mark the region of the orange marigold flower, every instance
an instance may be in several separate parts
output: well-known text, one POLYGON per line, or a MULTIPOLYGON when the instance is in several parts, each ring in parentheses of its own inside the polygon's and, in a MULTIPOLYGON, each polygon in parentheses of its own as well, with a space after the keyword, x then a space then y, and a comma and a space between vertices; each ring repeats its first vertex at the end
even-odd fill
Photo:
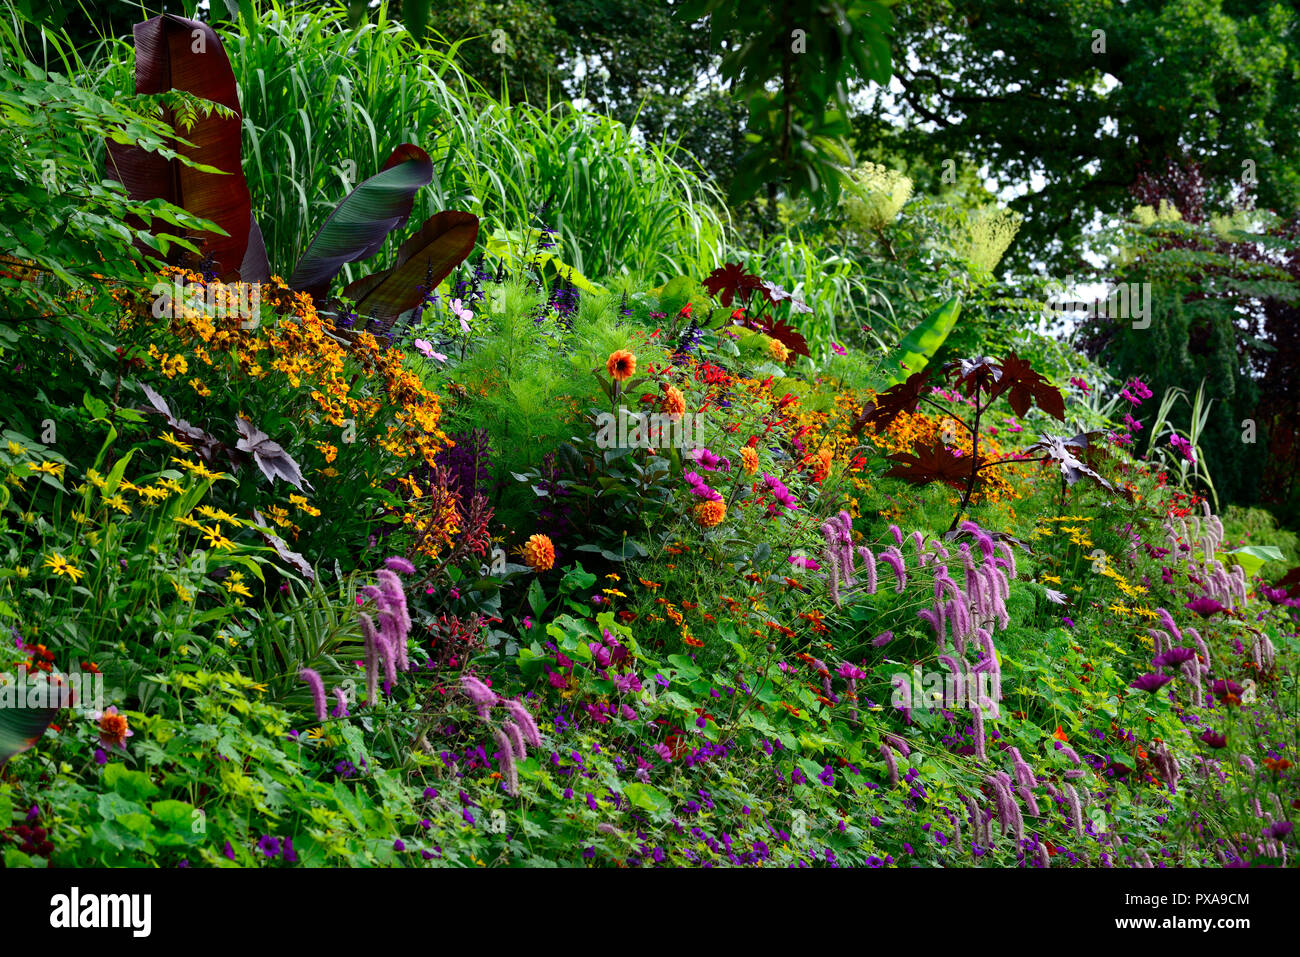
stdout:
POLYGON ((548 571, 553 567, 555 559, 555 551, 552 541, 548 536, 540 534, 533 534, 523 547, 523 556, 526 564, 536 572, 548 571))
POLYGON ((789 350, 781 341, 774 339, 770 339, 768 343, 768 351, 772 358, 778 362, 783 364, 788 361, 790 354, 789 350))
POLYGON ((633 354, 624 350, 618 350, 610 355, 606 365, 607 371, 614 380, 621 382, 631 378, 636 372, 636 359, 633 354))
POLYGON ((685 413, 686 409, 685 399, 679 389, 672 385, 665 385, 663 389, 663 396, 659 407, 662 412, 671 416, 679 416, 685 413))
POLYGON ((747 446, 741 449, 741 457, 742 465, 746 474, 754 474, 757 470, 759 463, 757 454, 753 448, 747 446))
POLYGON ((724 519, 726 512, 726 505, 721 501, 705 501, 697 504, 693 509, 695 521, 703 528, 708 528, 716 526, 724 519))

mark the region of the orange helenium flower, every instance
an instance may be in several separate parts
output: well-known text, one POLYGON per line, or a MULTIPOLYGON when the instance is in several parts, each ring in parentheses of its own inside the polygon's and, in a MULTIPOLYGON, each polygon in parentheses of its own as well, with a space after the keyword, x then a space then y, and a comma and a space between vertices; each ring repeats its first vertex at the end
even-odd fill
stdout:
POLYGON ((631 378, 636 372, 636 358, 632 353, 622 350, 618 350, 611 354, 607 361, 606 367, 609 374, 614 380, 621 382, 631 378))
POLYGON ((536 572, 543 572, 549 570, 553 567, 555 559, 555 550, 551 540, 547 535, 535 534, 528 539, 523 549, 523 556, 526 564, 536 572))

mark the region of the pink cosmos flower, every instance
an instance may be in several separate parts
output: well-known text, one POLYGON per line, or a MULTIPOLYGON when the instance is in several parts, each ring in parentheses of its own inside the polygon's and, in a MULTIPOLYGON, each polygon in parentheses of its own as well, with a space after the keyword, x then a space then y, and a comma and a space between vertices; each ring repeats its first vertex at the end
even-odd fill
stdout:
POLYGON ((439 362, 446 362, 447 355, 436 352, 433 348, 432 343, 427 340, 421 339, 415 339, 414 344, 415 348, 428 358, 432 358, 439 362))

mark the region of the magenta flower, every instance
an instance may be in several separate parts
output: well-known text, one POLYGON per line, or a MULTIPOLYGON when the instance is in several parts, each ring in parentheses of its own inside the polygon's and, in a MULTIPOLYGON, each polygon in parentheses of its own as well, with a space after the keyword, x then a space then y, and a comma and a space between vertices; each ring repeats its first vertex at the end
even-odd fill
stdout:
POLYGON ((1216 600, 1207 596, 1203 596, 1185 604, 1185 608, 1203 618, 1208 618, 1215 614, 1229 611, 1223 605, 1216 600))
POLYGON ((1225 747, 1227 742, 1226 735, 1208 729, 1200 735, 1199 739, 1211 747, 1217 749, 1225 747))
POLYGON ((1170 667, 1176 667, 1195 658, 1195 653, 1193 649, 1182 647, 1174 647, 1156 656, 1151 663, 1154 668, 1170 667))
POLYGON ((1138 690, 1148 692, 1153 692, 1157 691, 1172 680, 1171 676, 1156 674, 1144 674, 1130 684, 1130 686, 1138 690))
POLYGON ((416 571, 415 567, 410 561, 403 557, 399 556, 392 556, 384 560, 384 564, 391 571, 403 574, 412 574, 416 571))
POLYGON ((861 680, 865 678, 866 674, 863 670, 848 662, 843 662, 837 670, 837 674, 848 680, 861 680))
POLYGON ((1170 445, 1179 451, 1185 460, 1194 464, 1196 461, 1191 444, 1184 438, 1176 434, 1171 434, 1170 439, 1170 445))

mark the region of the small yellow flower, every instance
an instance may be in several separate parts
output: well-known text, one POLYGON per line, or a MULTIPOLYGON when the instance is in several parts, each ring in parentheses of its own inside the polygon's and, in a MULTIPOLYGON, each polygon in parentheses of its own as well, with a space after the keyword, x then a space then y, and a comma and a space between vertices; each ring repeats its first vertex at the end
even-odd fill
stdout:
POLYGON ((116 494, 103 500, 106 505, 125 514, 130 514, 130 508, 125 501, 122 495, 116 494))
POLYGON ((173 582, 174 587, 180 600, 185 603, 190 603, 193 599, 193 595, 189 589, 181 582, 173 582))
POLYGON ((215 524, 212 528, 203 527, 201 531, 207 539, 210 547, 219 548, 225 550, 232 550, 235 546, 234 542, 223 536, 221 532, 221 528, 219 524, 215 524))
POLYGON ((196 520, 188 516, 179 516, 174 519, 174 523, 197 530, 202 530, 203 526, 196 520))
POLYGON ((211 389, 206 386, 197 378, 193 378, 188 381, 189 383, 194 390, 202 397, 207 397, 211 395, 211 389))
POLYGON ((16 457, 20 457, 25 456, 27 451, 25 447, 13 441, 8 441, 7 448, 10 455, 16 457))
POLYGON ((85 573, 74 566, 59 553, 54 553, 45 560, 44 567, 49 567, 56 575, 69 577, 75 585, 85 573))
POLYGON ((33 474, 37 473, 51 475, 56 477, 62 479, 66 466, 60 463, 49 461, 44 461, 39 464, 29 463, 28 467, 33 474))
POLYGON ((1050 582, 1058 585, 1062 583, 1060 578, 1057 576, 1049 575, 1040 575, 1040 579, 1045 582, 1050 582))
POLYGON ((182 451, 192 451, 191 446, 175 436, 170 431, 159 436, 164 442, 182 451))

